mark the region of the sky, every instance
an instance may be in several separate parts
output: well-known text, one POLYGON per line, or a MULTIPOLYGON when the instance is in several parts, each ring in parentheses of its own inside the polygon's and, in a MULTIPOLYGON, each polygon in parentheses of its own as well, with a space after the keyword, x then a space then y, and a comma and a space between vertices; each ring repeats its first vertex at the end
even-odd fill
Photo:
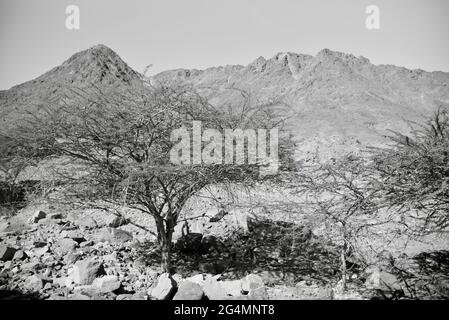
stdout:
POLYGON ((147 65, 153 65, 148 74, 154 74, 165 70, 177 68, 202 69, 209 67, 230 64, 248 64, 260 56, 269 58, 280 52, 294 52, 314 55, 324 48, 366 57, 374 64, 392 64, 413 69, 418 68, 430 71, 449 71, 449 1, 443 0, 213 0, 0 0, 0 90, 31 80, 58 65, 77 52, 98 44, 107 45, 116 52, 136 71, 142 72, 147 65), (365 27, 365 21, 369 15, 365 11, 368 5, 377 5, 380 11, 380 30, 370 30, 365 27), (66 29, 67 5, 77 5, 80 11, 80 30, 66 29))

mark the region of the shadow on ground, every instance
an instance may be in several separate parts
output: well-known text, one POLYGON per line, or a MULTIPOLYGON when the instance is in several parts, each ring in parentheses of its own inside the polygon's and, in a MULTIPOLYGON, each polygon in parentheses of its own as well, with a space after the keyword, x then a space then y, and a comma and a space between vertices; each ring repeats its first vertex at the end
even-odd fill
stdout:
MULTIPOLYGON (((249 232, 246 234, 242 232, 235 232, 229 235, 226 239, 222 239, 218 251, 214 248, 203 254, 199 252, 182 252, 173 248, 172 255, 173 272, 178 273, 185 277, 201 273, 222 274, 222 279, 239 279, 250 273, 263 273, 268 279, 268 283, 289 283, 293 284, 304 279, 314 280, 318 282, 328 283, 339 279, 339 266, 338 255, 334 253, 330 246, 326 246, 322 240, 314 236, 311 231, 304 227, 291 223, 266 219, 249 222, 249 232)), ((155 243, 147 242, 140 247, 140 253, 147 265, 158 265, 160 261, 160 253, 155 243)))

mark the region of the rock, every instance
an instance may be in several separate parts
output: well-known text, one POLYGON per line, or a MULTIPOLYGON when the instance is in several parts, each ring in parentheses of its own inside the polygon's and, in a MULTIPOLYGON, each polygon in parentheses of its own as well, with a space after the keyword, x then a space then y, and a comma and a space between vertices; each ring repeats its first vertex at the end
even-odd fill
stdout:
POLYGON ((86 217, 78 219, 73 223, 76 225, 83 228, 88 229, 93 229, 98 227, 98 222, 97 224, 96 220, 91 217, 86 217))
POLYGON ((304 280, 299 282, 295 286, 295 291, 296 295, 300 297, 301 300, 333 300, 333 293, 331 288, 323 286, 319 286, 316 284, 310 283, 304 280))
POLYGON ((171 277, 169 273, 163 273, 158 279, 156 286, 152 288, 149 294, 152 298, 160 300, 165 300, 171 298, 176 288, 176 283, 171 277))
POLYGON ((231 281, 221 281, 220 283, 221 285, 224 289, 227 295, 234 296, 241 296, 242 292, 242 281, 240 280, 233 280, 231 281))
POLYGON ((210 300, 223 300, 227 298, 227 295, 224 288, 221 286, 220 282, 217 281, 215 277, 213 277, 204 281, 202 288, 206 297, 210 300))
POLYGON ((75 252, 70 252, 64 257, 64 261, 67 265, 71 265, 75 263, 80 257, 80 254, 75 252))
POLYGON ((72 285, 73 282, 71 278, 67 277, 63 277, 59 278, 53 278, 53 283, 59 285, 61 287, 66 287, 70 288, 74 285, 72 285))
POLYGON ((27 278, 24 284, 24 286, 27 290, 34 291, 38 291, 42 289, 44 285, 42 279, 35 275, 32 275, 27 278))
POLYGON ((394 275, 388 272, 382 271, 378 268, 375 268, 372 272, 367 278, 365 282, 365 286, 369 289, 374 289, 384 291, 391 291, 402 290, 402 285, 398 278, 394 275))
POLYGON ((97 260, 90 258, 81 261, 77 261, 73 267, 69 272, 68 277, 73 280, 74 283, 80 285, 88 285, 92 283, 97 276, 104 274, 104 270, 102 264, 97 260))
POLYGON ((81 232, 76 230, 65 230, 61 232, 61 236, 64 238, 69 238, 78 243, 78 244, 83 242, 86 241, 86 240, 81 232))
POLYGON ((109 216, 106 220, 106 224, 108 227, 117 228, 124 225, 128 224, 130 222, 126 218, 121 216, 117 216, 113 215, 114 216, 109 216))
POLYGON ((41 264, 39 262, 35 261, 27 263, 21 265, 21 268, 23 272, 33 272, 41 267, 41 264))
POLYGON ((250 290, 248 296, 250 300, 268 300, 268 294, 267 290, 265 286, 261 286, 263 287, 258 287, 250 290))
POLYGON ((120 288, 121 284, 117 276, 111 275, 107 275, 99 278, 97 278, 93 281, 92 285, 96 287, 100 290, 100 292, 106 293, 107 292, 112 292, 120 288))
POLYGON ((176 283, 168 273, 163 273, 159 278, 155 287, 151 289, 151 293, 150 291, 149 294, 152 298, 160 300, 165 300, 171 298, 176 288, 176 283))
POLYGON ((205 276, 202 275, 204 274, 198 274, 196 275, 195 275, 185 279, 187 281, 189 281, 200 285, 201 286, 203 285, 205 280, 206 280, 205 276))
POLYGON ((37 210, 32 216, 30 219, 31 224, 32 223, 36 223, 45 218, 46 218, 46 214, 45 212, 41 210, 37 210))
POLYGON ((35 256, 40 257, 42 256, 49 251, 49 247, 47 246, 43 246, 45 247, 41 247, 33 250, 34 257, 35 256))
POLYGON ((259 276, 254 274, 250 274, 243 278, 242 281, 242 290, 245 292, 249 292, 254 289, 261 288, 259 287, 264 287, 264 283, 262 277, 259 276))
POLYGON ((88 247, 93 245, 95 243, 92 241, 85 241, 80 243, 80 248, 83 248, 88 247))
POLYGON ((58 213, 52 213, 54 214, 50 214, 49 218, 52 219, 56 220, 64 218, 62 216, 62 214, 58 213))
POLYGON ((98 242, 105 242, 107 241, 113 243, 122 243, 133 240, 133 237, 131 233, 120 229, 112 228, 108 227, 103 229, 95 236, 95 240, 98 242))
POLYGON ((173 298, 173 300, 200 300, 203 298, 204 294, 203 290, 202 290, 201 286, 195 283, 186 280, 181 282, 178 288, 178 290, 173 298))
POLYGON ((17 250, 19 251, 16 251, 14 255, 13 260, 23 260, 27 258, 28 257, 26 253, 22 250, 17 250))
POLYGON ((216 222, 220 221, 224 216, 228 214, 227 210, 221 209, 218 213, 209 219, 209 222, 213 223, 216 222))
POLYGON ((62 238, 58 243, 56 250, 56 252, 64 255, 65 254, 75 251, 75 250, 78 245, 79 244, 75 241, 69 238, 62 238))
POLYGON ((188 234, 183 236, 178 239, 175 245, 175 249, 185 252, 198 252, 201 250, 201 246, 202 234, 198 233, 190 233, 188 234))
POLYGON ((5 261, 12 260, 17 250, 17 249, 14 248, 6 245, 0 245, 0 259, 1 261, 5 261))

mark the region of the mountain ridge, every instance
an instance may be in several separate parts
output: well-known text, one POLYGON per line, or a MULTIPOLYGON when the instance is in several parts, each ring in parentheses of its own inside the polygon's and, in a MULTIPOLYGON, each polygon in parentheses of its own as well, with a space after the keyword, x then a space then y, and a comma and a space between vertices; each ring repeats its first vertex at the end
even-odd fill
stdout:
MULTIPOLYGON (((235 88, 247 91, 260 102, 276 100, 281 100, 290 105, 293 112, 289 122, 289 127, 299 143, 298 158, 313 158, 328 159, 346 152, 356 152, 366 146, 383 144, 386 128, 401 131, 408 130, 404 120, 418 121, 441 104, 449 104, 449 73, 438 71, 429 72, 419 69, 412 70, 392 65, 374 65, 367 58, 323 48, 315 56, 290 52, 279 52, 270 58, 258 57, 247 65, 227 65, 202 69, 176 69, 164 71, 148 78, 154 84, 187 84, 192 86, 218 106, 241 103, 240 94, 228 89, 235 88)), ((87 89, 94 85, 111 94, 120 91, 134 88, 142 83, 143 76, 127 65, 116 52, 104 45, 96 45, 73 55, 60 65, 32 80, 0 92, 0 117, 4 126, 13 123, 31 104, 37 105, 60 100, 72 89, 87 89)))

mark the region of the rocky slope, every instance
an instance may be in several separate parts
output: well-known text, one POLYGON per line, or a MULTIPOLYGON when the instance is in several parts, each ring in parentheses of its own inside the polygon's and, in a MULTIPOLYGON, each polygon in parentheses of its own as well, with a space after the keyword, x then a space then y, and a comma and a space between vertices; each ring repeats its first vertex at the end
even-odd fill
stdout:
MULTIPOLYGON (((407 131, 408 127, 403 120, 420 120, 441 104, 449 105, 449 74, 442 72, 428 72, 387 65, 374 65, 366 58, 324 49, 315 56, 292 53, 279 53, 268 60, 261 56, 247 66, 233 65, 197 70, 178 69, 163 72, 150 78, 151 83, 186 83, 192 85, 218 105, 224 105, 230 102, 237 105, 242 102, 240 92, 228 88, 236 88, 248 91, 255 102, 282 101, 290 106, 288 125, 299 143, 298 158, 307 159, 328 159, 346 152, 356 152, 367 145, 373 145, 385 143, 383 136, 389 129, 407 131)), ((90 89, 95 85, 107 94, 141 88, 141 75, 133 70, 112 50, 101 44, 75 54, 61 65, 35 79, 0 93, 0 122, 3 128, 14 124, 16 119, 23 117, 26 111, 50 103, 57 103, 73 94, 70 89, 90 89)))
POLYGON ((72 90, 91 90, 95 87, 101 90, 106 94, 112 94, 138 87, 141 83, 141 76, 133 70, 111 49, 103 45, 98 45, 77 53, 60 65, 35 79, 25 83, 15 86, 8 90, 0 91, 0 126, 5 127, 14 126, 16 120, 25 116, 27 112, 38 109, 45 105, 61 103, 65 99, 71 99, 75 94, 72 90))
POLYGON ((324 159, 346 152, 355 151, 367 145, 384 143, 383 136, 387 129, 406 131, 408 127, 404 120, 422 120, 422 115, 427 115, 439 105, 449 104, 449 74, 442 72, 426 72, 422 70, 411 70, 390 65, 374 65, 366 58, 324 49, 314 56, 292 53, 279 53, 269 59, 260 57, 246 66, 229 66, 209 68, 205 70, 188 70, 180 69, 163 72, 153 77, 152 82, 178 82, 191 84, 218 104, 228 102, 239 103, 239 94, 225 89, 233 87, 246 90, 256 99, 260 101, 280 100, 290 105, 291 113, 288 123, 290 128, 300 143, 300 147, 297 154, 299 158, 312 158, 316 152, 324 159))

